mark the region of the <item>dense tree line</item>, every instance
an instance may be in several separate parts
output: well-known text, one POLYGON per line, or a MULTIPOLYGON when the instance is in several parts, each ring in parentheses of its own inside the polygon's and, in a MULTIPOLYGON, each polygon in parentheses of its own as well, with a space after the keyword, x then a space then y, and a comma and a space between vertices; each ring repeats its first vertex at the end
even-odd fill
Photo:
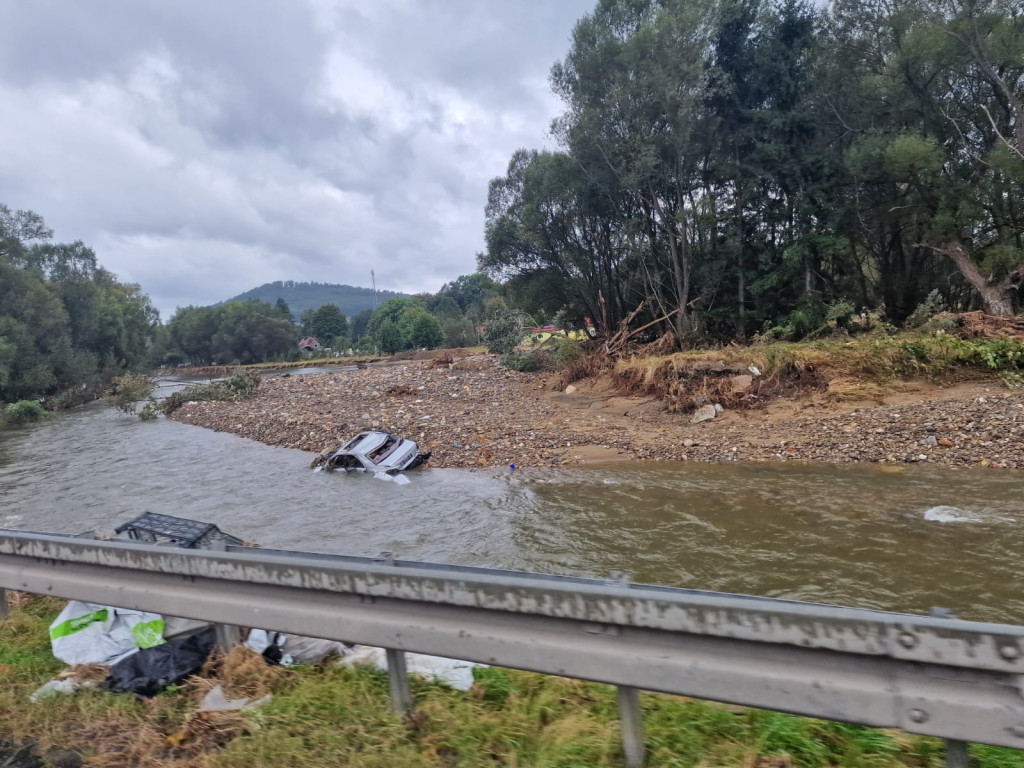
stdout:
POLYGON ((274 304, 251 299, 244 301, 235 301, 213 306, 179 308, 166 325, 168 350, 164 356, 164 363, 187 362, 200 365, 223 364, 248 364, 298 355, 297 343, 300 331, 292 320, 290 310, 285 302, 274 304))
POLYGON ((389 299, 374 310, 361 312, 350 323, 352 343, 363 351, 377 351, 388 354, 415 348, 462 347, 480 344, 479 328, 493 308, 504 305, 503 288, 480 272, 460 277, 443 285, 436 294, 424 293, 414 297, 389 299))
POLYGON ((487 251, 478 258, 481 269, 503 281, 522 306, 550 313, 565 307, 578 321, 589 316, 600 331, 612 331, 645 299, 647 303, 635 322, 665 316, 680 339, 745 337, 769 329, 786 336, 836 307, 881 308, 889 322, 902 323, 930 294, 950 309, 978 307, 998 316, 1017 312, 1024 263, 1024 8, 1018 0, 836 0, 826 5, 803 0, 602 0, 574 29, 570 52, 551 72, 551 84, 566 106, 552 128, 562 148, 554 153, 521 149, 511 158, 506 175, 491 182, 486 213, 487 251))
POLYGON ((116 375, 147 365, 151 346, 158 324, 158 314, 138 285, 120 283, 113 274, 98 265, 95 253, 81 242, 55 244, 42 216, 29 211, 15 211, 0 203, 0 402, 56 396, 71 404, 93 395, 116 375))
POLYGON ((484 274, 464 275, 444 285, 437 294, 425 293, 415 297, 390 298, 375 309, 364 310, 350 320, 337 305, 329 303, 304 310, 299 323, 292 322, 293 310, 284 298, 278 296, 274 303, 252 299, 204 307, 180 307, 163 328, 157 355, 163 363, 221 364, 240 364, 300 358, 298 343, 301 337, 312 336, 324 347, 339 351, 355 348, 362 352, 390 354, 408 349, 469 346, 479 343, 478 329, 491 307, 505 304, 500 296, 502 288, 484 274))

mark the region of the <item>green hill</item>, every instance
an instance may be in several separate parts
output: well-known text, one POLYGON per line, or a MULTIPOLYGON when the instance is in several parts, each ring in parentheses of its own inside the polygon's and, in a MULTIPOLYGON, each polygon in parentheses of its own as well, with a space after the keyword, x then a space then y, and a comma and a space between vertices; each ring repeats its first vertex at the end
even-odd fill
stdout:
MULTIPOLYGON (((372 309, 375 304, 373 289, 346 285, 311 282, 278 281, 264 284, 233 297, 226 301, 244 301, 253 298, 273 304, 281 297, 286 301, 297 321, 306 309, 316 308, 326 304, 336 304, 344 314, 351 317, 366 309, 372 309)), ((409 296, 398 292, 380 290, 376 291, 376 306, 391 298, 409 296)))

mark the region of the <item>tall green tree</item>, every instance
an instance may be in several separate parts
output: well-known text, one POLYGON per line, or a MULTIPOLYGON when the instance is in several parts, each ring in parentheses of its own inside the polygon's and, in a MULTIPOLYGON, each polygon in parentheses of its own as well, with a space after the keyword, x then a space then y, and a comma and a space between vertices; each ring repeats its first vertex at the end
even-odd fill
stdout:
POLYGON ((0 204, 0 400, 6 401, 76 391, 76 396, 93 393, 115 375, 147 364, 159 317, 148 298, 137 285, 125 284, 98 265, 95 253, 81 242, 65 244, 51 242, 52 234, 40 215, 27 211, 14 211, 0 204))
POLYGON ((315 337, 324 344, 331 344, 336 339, 342 339, 347 337, 349 332, 348 319, 335 304, 326 304, 314 309, 310 309, 303 313, 301 323, 303 335, 315 337))
POLYGON ((386 354, 393 354, 404 349, 404 342, 402 334, 398 324, 389 316, 385 316, 378 327, 376 336, 380 350, 386 354))
POLYGON ((438 318, 423 309, 416 309, 406 312, 402 319, 400 326, 403 338, 403 345, 412 348, 436 349, 444 342, 445 336, 444 330, 438 318))

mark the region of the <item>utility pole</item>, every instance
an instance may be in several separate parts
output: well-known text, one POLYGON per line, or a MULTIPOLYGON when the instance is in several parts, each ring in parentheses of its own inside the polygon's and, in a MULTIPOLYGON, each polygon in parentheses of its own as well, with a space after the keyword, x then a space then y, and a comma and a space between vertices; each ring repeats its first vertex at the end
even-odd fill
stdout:
POLYGON ((371 279, 373 290, 373 310, 375 311, 377 307, 377 293, 375 281, 375 275, 373 270, 371 270, 371 279))

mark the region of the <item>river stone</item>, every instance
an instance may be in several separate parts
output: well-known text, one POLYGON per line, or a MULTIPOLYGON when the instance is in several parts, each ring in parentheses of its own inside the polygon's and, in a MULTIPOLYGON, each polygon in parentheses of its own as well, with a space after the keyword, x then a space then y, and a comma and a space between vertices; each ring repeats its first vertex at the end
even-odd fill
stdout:
POLYGON ((753 376, 749 374, 745 374, 731 377, 731 388, 733 393, 742 393, 747 391, 753 384, 753 376))
POLYGON ((696 410, 690 420, 690 423, 695 424, 714 419, 718 412, 714 405, 704 405, 696 410))
POLYGON ((574 394, 577 390, 577 386, 569 384, 564 390, 564 394, 569 395, 574 394))

